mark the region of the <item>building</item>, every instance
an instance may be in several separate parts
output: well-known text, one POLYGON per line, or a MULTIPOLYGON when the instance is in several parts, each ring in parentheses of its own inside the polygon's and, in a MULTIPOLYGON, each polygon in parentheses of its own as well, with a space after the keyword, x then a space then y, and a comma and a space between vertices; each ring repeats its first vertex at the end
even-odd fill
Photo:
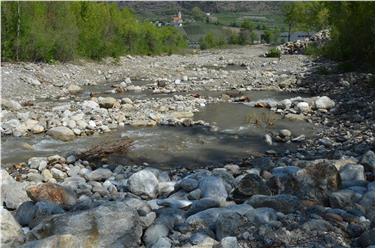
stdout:
POLYGON ((183 22, 182 15, 181 16, 181 11, 179 11, 177 16, 173 16, 172 19, 172 25, 177 27, 181 27, 183 22))

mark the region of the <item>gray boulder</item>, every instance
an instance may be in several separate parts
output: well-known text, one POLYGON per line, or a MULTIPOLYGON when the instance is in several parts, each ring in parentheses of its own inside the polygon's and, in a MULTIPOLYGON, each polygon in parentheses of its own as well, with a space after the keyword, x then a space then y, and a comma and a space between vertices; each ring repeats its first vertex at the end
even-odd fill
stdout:
POLYGON ((142 234, 142 228, 140 220, 136 210, 127 206, 124 202, 109 202, 107 203, 89 210, 56 215, 42 221, 39 225, 32 229, 32 233, 39 239, 45 238, 54 235, 70 234, 80 238, 83 243, 95 243, 97 247, 124 247, 125 243, 129 247, 139 247, 142 234))
POLYGON ((197 188, 199 183, 198 182, 197 180, 192 178, 186 177, 187 178, 183 178, 177 185, 177 188, 181 188, 186 191, 189 192, 197 188))
POLYGON ((146 245, 146 247, 151 247, 152 245, 157 243, 160 238, 167 237, 169 230, 167 226, 163 224, 153 224, 155 225, 151 225, 145 232, 143 236, 143 240, 146 245))
POLYGON ((239 248, 239 245, 236 237, 227 237, 223 238, 220 242, 220 248, 239 248))
POLYGON ((18 182, 11 177, 8 173, 8 172, 3 169, 1 169, 1 197, 3 205, 10 209, 15 209, 22 204, 22 203, 30 200, 25 190, 27 186, 27 184, 18 182))
POLYGON ((375 169, 375 155, 373 151, 368 151, 363 155, 360 163, 364 165, 369 171, 374 171, 375 169))
POLYGON ((34 202, 30 201, 29 201, 22 203, 17 209, 15 216, 15 218, 19 224, 23 226, 27 226, 30 224, 34 217, 36 209, 35 210, 34 202))
POLYGON ((90 181, 102 181, 107 179, 111 177, 112 175, 112 171, 108 169, 104 168, 99 168, 91 172, 87 175, 87 179, 90 181))
POLYGON ((204 198, 210 198, 225 201, 228 196, 223 180, 220 177, 210 176, 202 179, 199 184, 199 188, 201 191, 203 199, 204 198))
POLYGON ((341 191, 334 192, 329 194, 329 202, 331 207, 334 208, 341 208, 352 207, 355 202, 362 196, 359 194, 354 193, 352 190, 339 190, 341 191))
POLYGON ((20 226, 14 218, 10 212, 1 207, 0 209, 1 219, 0 217, 1 231, 1 246, 4 247, 19 247, 19 246, 24 240, 24 236, 20 226))
POLYGON ((347 164, 340 169, 340 174, 342 182, 343 181, 358 181, 356 180, 365 181, 364 168, 362 165, 356 164, 347 164))
POLYGON ((230 236, 237 235, 239 231, 239 226, 243 225, 244 224, 246 220, 243 216, 236 212, 235 212, 226 211, 219 214, 217 221, 215 225, 215 231, 217 240, 220 240, 228 236, 230 236))
POLYGON ((295 192, 299 198, 306 199, 311 199, 322 201, 326 201, 329 193, 338 190, 341 184, 340 176, 335 166, 324 161, 322 162, 314 162, 310 164, 303 169, 299 170, 293 178, 285 183, 283 191, 295 192))
POLYGON ((47 133, 50 136, 55 139, 61 140, 64 141, 69 141, 74 139, 75 138, 75 134, 74 133, 70 128, 62 126, 58 126, 60 127, 55 127, 48 130, 47 133))
POLYGON ((231 194, 233 199, 237 201, 242 201, 248 198, 253 195, 271 195, 271 192, 269 188, 261 177, 255 174, 248 174, 242 178, 231 194))

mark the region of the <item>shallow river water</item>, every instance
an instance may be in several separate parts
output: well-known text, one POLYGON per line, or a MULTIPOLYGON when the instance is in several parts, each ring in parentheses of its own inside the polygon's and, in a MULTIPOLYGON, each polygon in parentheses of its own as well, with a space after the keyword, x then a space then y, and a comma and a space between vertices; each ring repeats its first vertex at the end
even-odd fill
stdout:
MULTIPOLYGON (((2 137, 2 165, 25 161, 32 156, 44 156, 56 154, 67 155, 83 151, 97 144, 102 144, 116 139, 128 137, 134 140, 133 146, 127 154, 120 154, 110 157, 108 163, 132 163, 136 164, 145 163, 159 167, 193 167, 214 165, 234 161, 258 152, 264 152, 271 149, 281 152, 295 149, 295 144, 278 143, 272 146, 267 145, 264 140, 265 133, 277 132, 281 129, 287 128, 292 131, 293 137, 303 134, 309 137, 314 133, 314 126, 304 121, 295 121, 287 120, 269 110, 256 108, 239 103, 213 103, 204 107, 194 116, 194 120, 202 120, 216 126, 218 130, 213 130, 203 126, 185 127, 163 126, 144 128, 137 128, 128 126, 103 134, 78 138, 69 142, 57 141, 45 135, 36 135, 29 137, 2 137)), ((261 99, 265 98, 282 99, 290 97, 279 92, 256 92, 247 94, 254 99, 261 99)))

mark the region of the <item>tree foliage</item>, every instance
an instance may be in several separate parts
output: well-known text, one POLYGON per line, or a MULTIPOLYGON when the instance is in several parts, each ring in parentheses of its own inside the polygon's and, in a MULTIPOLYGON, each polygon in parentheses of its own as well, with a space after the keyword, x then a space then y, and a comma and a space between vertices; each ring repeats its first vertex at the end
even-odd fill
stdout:
POLYGON ((199 7, 195 7, 193 8, 192 9, 192 14, 193 18, 197 21, 205 21, 206 19, 206 15, 199 7))
POLYGON ((375 54, 375 13, 374 11, 375 7, 374 2, 333 2, 326 5, 329 11, 329 22, 331 30, 331 40, 327 47, 323 50, 325 55, 331 58, 353 64, 353 65, 364 66, 371 70, 374 70, 375 54))
POLYGON ((84 57, 94 59, 98 59, 108 56, 117 57, 124 54, 151 54, 171 53, 186 46, 186 39, 178 29, 171 27, 156 27, 150 23, 138 21, 133 13, 128 8, 120 9, 117 4, 94 2, 4 2, 1 9, 2 31, 2 61, 9 61, 17 60, 26 61, 45 61, 49 62, 54 60, 65 61, 71 60, 77 57, 84 57), (18 33, 18 25, 20 28, 18 33))
POLYGON ((222 47, 226 44, 226 42, 224 37, 220 35, 215 35, 214 33, 210 32, 208 32, 205 36, 201 38, 199 42, 201 50, 202 49, 206 49, 222 47))
POLYGON ((345 2, 296 2, 286 5, 284 9, 285 19, 291 30, 309 31, 317 31, 329 27, 331 39, 329 43, 321 50, 321 54, 330 58, 373 70, 374 70, 375 38, 375 15, 374 11, 375 7, 374 2, 357 2, 353 1, 345 2))

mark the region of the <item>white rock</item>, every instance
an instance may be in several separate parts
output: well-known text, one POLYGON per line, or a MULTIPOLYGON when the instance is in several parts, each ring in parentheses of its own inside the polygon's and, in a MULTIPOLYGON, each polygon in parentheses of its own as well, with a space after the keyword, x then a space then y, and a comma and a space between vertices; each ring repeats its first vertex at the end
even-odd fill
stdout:
POLYGON ((84 101, 82 104, 82 107, 92 109, 97 109, 99 108, 99 104, 98 103, 91 100, 86 100, 88 101, 84 101))
POLYGON ((318 109, 330 109, 334 107, 335 106, 335 102, 328 97, 326 96, 322 96, 324 97, 319 97, 315 102, 315 107, 318 109))
POLYGON ((300 112, 306 113, 307 112, 310 110, 309 104, 305 102, 300 102, 296 105, 300 112))
POLYGON ((133 174, 128 180, 128 184, 129 190, 133 193, 137 195, 142 195, 146 196, 150 198, 155 198, 158 191, 158 181, 156 177, 151 171, 145 169, 133 174))
POLYGON ((38 134, 44 132, 44 127, 41 125, 39 124, 34 125, 31 129, 31 132, 34 134, 38 134))

